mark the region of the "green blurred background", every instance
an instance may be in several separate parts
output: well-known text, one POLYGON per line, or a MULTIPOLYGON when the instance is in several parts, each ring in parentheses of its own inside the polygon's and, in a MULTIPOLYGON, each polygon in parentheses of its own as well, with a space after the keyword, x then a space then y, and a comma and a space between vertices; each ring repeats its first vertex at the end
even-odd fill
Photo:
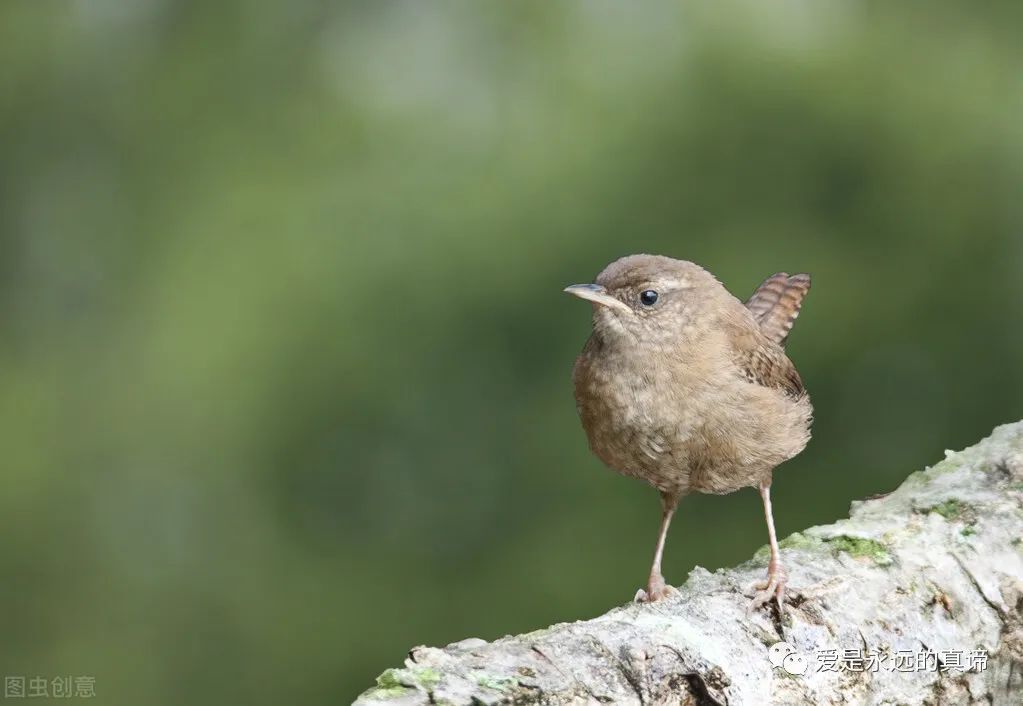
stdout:
MULTIPOLYGON (((0 558, 4 675, 95 675, 98 698, 117 704, 332 703, 347 702, 415 644, 498 636, 597 614, 629 599, 645 578, 658 520, 657 494, 602 467, 588 452, 572 403, 570 367, 589 330, 589 308, 559 291, 628 252, 656 252, 698 261, 742 298, 773 271, 811 271, 815 284, 788 346, 816 403, 812 445, 775 476, 775 512, 781 535, 844 515, 850 500, 894 488, 905 475, 1023 415, 1023 60, 1020 3, 743 2, 630 4, 615 2, 173 2, 169 0, 7 1, 0 8, 0 422, 3 433, 0 558)), ((757 495, 749 492, 684 500, 668 544, 665 573, 679 583, 695 563, 714 569, 744 560, 767 540, 757 495)))

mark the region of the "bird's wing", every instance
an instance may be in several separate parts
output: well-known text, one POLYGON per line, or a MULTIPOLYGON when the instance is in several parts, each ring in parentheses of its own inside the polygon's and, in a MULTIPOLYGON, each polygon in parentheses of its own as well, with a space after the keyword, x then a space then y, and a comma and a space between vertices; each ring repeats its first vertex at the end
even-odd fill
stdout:
POLYGON ((803 383, 793 364, 779 345, 751 331, 731 336, 735 362, 740 372, 749 382, 770 388, 776 388, 795 399, 803 397, 806 393, 803 383))
POLYGON ((810 288, 810 276, 806 274, 796 274, 791 276, 783 272, 773 275, 764 281, 746 302, 746 306, 753 314, 764 334, 773 341, 783 346, 796 318, 799 314, 802 302, 810 288))

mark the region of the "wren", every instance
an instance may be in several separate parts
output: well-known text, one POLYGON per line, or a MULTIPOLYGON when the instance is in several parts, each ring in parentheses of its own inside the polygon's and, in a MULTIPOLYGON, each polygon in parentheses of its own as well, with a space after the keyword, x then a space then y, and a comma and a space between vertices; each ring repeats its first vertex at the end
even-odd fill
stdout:
POLYGON ((727 494, 745 487, 758 488, 763 501, 771 553, 766 580, 757 584, 751 610, 774 599, 782 612, 786 583, 775 531, 770 496, 774 468, 801 452, 809 442, 812 408, 801 378, 783 348, 810 285, 810 275, 778 273, 766 279, 745 303, 733 296, 710 272, 691 262, 653 255, 630 255, 609 264, 592 283, 568 286, 565 291, 593 303, 592 332, 575 364, 573 376, 577 409, 592 451, 605 464, 620 473, 646 481, 660 492, 662 516, 649 579, 636 595, 637 601, 657 601, 676 592, 663 578, 661 564, 668 528, 681 498, 693 492, 727 494))

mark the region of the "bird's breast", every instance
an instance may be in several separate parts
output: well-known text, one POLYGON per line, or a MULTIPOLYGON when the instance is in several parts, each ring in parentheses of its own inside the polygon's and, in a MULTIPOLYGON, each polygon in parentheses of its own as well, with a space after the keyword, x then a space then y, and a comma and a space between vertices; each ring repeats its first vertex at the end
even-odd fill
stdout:
POLYGON ((799 452, 807 440, 808 402, 797 404, 780 392, 752 385, 721 365, 708 364, 714 357, 677 355, 659 360, 655 352, 596 349, 589 344, 577 361, 574 373, 576 406, 592 451, 607 465, 620 473, 640 478, 663 491, 726 493, 760 482, 778 464, 799 452))
POLYGON ((584 352, 577 362, 574 377, 577 408, 592 451, 608 466, 624 474, 642 478, 662 490, 683 490, 688 484, 688 466, 680 457, 699 422, 699 386, 685 374, 685 366, 678 362, 668 367, 641 354, 632 355, 603 351, 598 354, 584 352))

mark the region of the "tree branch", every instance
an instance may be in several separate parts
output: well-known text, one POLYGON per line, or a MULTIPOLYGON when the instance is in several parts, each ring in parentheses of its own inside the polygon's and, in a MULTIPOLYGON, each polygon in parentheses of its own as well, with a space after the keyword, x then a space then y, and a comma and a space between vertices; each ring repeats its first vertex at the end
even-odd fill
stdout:
POLYGON ((780 544, 789 574, 790 597, 784 626, 764 609, 748 617, 746 588, 765 573, 766 549, 741 566, 712 574, 697 566, 676 598, 653 604, 630 604, 591 620, 564 624, 488 643, 474 638, 442 648, 414 647, 403 668, 386 670, 356 704, 563 704, 574 703, 742 705, 783 704, 1023 704, 1023 424, 999 426, 988 439, 910 477, 891 495, 852 504, 851 518, 791 535, 780 544), (785 663, 798 673, 802 654, 807 669, 801 674, 772 666, 768 649, 784 637, 798 655, 785 663), (963 657, 969 672, 955 668, 956 652, 963 657))

